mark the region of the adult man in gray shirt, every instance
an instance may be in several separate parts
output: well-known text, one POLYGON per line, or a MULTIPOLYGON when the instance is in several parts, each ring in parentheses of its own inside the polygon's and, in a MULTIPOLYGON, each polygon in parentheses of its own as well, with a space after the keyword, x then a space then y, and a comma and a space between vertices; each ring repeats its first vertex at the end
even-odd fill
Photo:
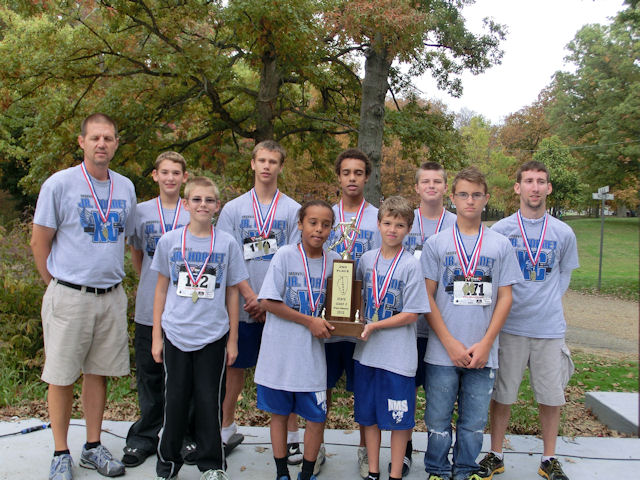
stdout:
POLYGON ((520 208, 518 212, 498 222, 490 229, 506 236, 510 240, 525 281, 513 286, 513 305, 500 335, 499 368, 490 408, 491 420, 491 450, 479 464, 486 469, 484 479, 504 471, 504 465, 502 445, 509 421, 511 404, 516 401, 519 387, 525 368, 529 367, 532 387, 538 404, 544 449, 538 473, 549 480, 569 480, 555 456, 555 449, 559 426, 561 406, 565 403, 564 390, 573 371, 573 365, 564 340, 566 328, 562 305, 562 297, 569 285, 572 271, 579 266, 575 234, 570 227, 546 212, 546 197, 553 191, 545 164, 531 160, 518 169, 514 190, 520 197, 520 208))
POLYGON ((42 311, 45 357, 42 379, 49 384, 48 405, 55 446, 49 480, 72 480, 72 463, 67 441, 67 436, 72 407, 74 382, 83 374, 82 400, 87 429, 87 441, 82 450, 80 466, 93 469, 106 476, 124 475, 125 467, 99 442, 106 397, 106 376, 126 376, 129 372, 129 356, 126 311, 127 299, 121 283, 125 275, 124 266, 125 235, 132 234, 136 203, 135 190, 130 180, 108 168, 118 146, 117 128, 113 120, 104 114, 96 113, 83 120, 78 142, 84 153, 83 164, 54 173, 42 186, 35 211, 31 246, 38 271, 48 287, 43 299, 42 311))

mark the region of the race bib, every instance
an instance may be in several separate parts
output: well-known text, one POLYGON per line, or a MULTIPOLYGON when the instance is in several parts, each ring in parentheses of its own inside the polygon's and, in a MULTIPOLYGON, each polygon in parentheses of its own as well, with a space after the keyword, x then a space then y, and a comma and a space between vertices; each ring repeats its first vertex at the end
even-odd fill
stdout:
POLYGON ((421 245, 417 245, 413 253, 413 255, 416 259, 420 260, 422 253, 423 246, 421 245))
POLYGON ((194 286, 191 281, 184 266, 181 266, 178 277, 177 293, 179 296, 202 299, 213 299, 216 285, 216 273, 215 268, 208 266, 201 278, 197 286, 194 286))
POLYGON ((455 276, 453 284, 454 305, 475 305, 484 306, 492 304, 492 285, 491 281, 487 281, 487 277, 471 277, 467 279, 461 276, 455 276))
POLYGON ((256 237, 245 239, 243 246, 244 259, 247 260, 258 258, 276 253, 278 249, 277 240, 273 234, 266 239, 260 237, 256 237))

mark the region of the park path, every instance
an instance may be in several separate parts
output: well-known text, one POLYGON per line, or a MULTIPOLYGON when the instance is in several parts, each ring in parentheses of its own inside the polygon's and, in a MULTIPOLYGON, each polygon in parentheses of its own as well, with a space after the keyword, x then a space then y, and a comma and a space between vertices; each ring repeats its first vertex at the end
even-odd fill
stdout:
POLYGON ((567 325, 566 339, 569 346, 590 350, 606 350, 619 354, 638 355, 639 336, 639 302, 618 299, 611 297, 584 294, 568 290, 563 299, 564 308, 567 325))

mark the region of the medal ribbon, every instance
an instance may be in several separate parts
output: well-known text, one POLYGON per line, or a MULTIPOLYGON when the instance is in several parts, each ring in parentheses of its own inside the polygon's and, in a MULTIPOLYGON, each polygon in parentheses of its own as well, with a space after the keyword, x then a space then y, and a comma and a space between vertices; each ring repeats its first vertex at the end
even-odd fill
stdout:
MULTIPOLYGON (((157 197, 157 208, 160 220, 161 229, 163 234, 167 233, 166 232, 165 221, 162 208, 160 197, 157 197)), ((180 212, 181 204, 181 200, 179 197, 178 199, 171 228, 170 227, 169 231, 174 230, 177 226, 180 212)))
POLYGON ((265 217, 263 218, 258 199, 253 187, 251 191, 252 202, 256 226, 259 234, 263 239, 267 239, 269 237, 274 219, 280 195, 279 189, 277 189, 271 202, 265 217))
POLYGON ((484 231, 484 226, 481 224, 471 256, 467 255, 457 223, 456 224, 453 230, 454 242, 456 251, 464 277, 469 278, 473 276, 479 259, 482 243, 484 231))
POLYGON ((402 247, 395 256, 384 277, 381 287, 378 286, 377 264, 381 251, 379 250, 376 256, 373 267, 372 278, 372 287, 374 303, 377 309, 379 309, 383 298, 386 294, 395 270, 398 264, 404 250, 402 247))
MULTIPOLYGON (((355 217, 356 219, 356 230, 359 230, 362 219, 365 206, 366 203, 364 197, 358 209, 355 217)), ((350 242, 352 243, 351 248, 348 250, 350 254, 355 244, 353 241, 354 237, 358 235, 358 231, 353 231, 350 235, 348 239, 342 240, 346 251, 350 242)), ((345 219, 342 198, 339 204, 339 222, 345 222, 345 219)), ((344 233, 345 226, 341 226, 341 232, 344 233)))
POLYGON ((111 207, 114 186, 109 175, 109 195, 107 205, 106 212, 103 211, 99 203, 99 200, 94 188, 90 177, 83 162, 81 165, 81 169, 84 177, 87 183, 92 196, 103 224, 107 223, 111 207))
POLYGON ((517 215, 517 220, 521 233, 526 250, 533 267, 535 268, 539 260, 542 250, 542 246, 546 233, 548 221, 548 216, 545 212, 542 229, 538 243, 536 254, 534 258, 528 239, 520 210, 518 210, 517 215))
MULTIPOLYGON (((308 293, 309 297, 309 306, 312 312, 312 316, 318 316, 314 315, 318 309, 321 294, 319 294, 317 299, 314 302, 313 297, 313 290, 311 284, 311 279, 307 256, 302 245, 302 243, 298 243, 298 249, 301 255, 303 264, 307 288, 308 293)), ((326 265, 327 264, 326 257, 323 250, 322 256, 323 260, 323 264, 321 278, 320 293, 322 292, 325 283, 326 265)))
POLYGON ((203 275, 207 264, 212 254, 214 246, 215 240, 215 234, 213 224, 211 227, 211 234, 210 249, 209 253, 202 266, 196 278, 194 279, 189 265, 187 260, 186 249, 186 234, 188 229, 188 225, 184 227, 182 236, 181 249, 184 264, 186 268, 187 273, 194 287, 198 287, 197 286, 203 275))
MULTIPOLYGON (((436 234, 440 232, 442 228, 443 222, 445 215, 445 208, 443 207, 442 211, 438 220, 436 226, 434 234, 436 234)), ((418 217, 419 221, 419 226, 421 235, 422 243, 424 244, 425 239, 422 216, 420 207, 418 207, 419 213, 418 217)))

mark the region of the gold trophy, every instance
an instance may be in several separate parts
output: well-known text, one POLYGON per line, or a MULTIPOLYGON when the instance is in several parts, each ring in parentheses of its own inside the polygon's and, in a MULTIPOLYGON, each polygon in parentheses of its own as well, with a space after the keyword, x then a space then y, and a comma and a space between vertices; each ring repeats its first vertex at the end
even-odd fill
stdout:
POLYGON ((346 241, 345 250, 341 253, 342 259, 333 261, 332 274, 328 277, 325 307, 322 312, 321 316, 328 321, 335 328, 330 334, 340 336, 360 337, 365 325, 360 321, 362 308, 362 281, 356 279, 356 262, 348 257, 357 236, 358 230, 355 225, 356 217, 349 222, 341 222, 335 225, 334 230, 343 229, 340 236, 328 249, 333 250, 342 242, 346 241))

